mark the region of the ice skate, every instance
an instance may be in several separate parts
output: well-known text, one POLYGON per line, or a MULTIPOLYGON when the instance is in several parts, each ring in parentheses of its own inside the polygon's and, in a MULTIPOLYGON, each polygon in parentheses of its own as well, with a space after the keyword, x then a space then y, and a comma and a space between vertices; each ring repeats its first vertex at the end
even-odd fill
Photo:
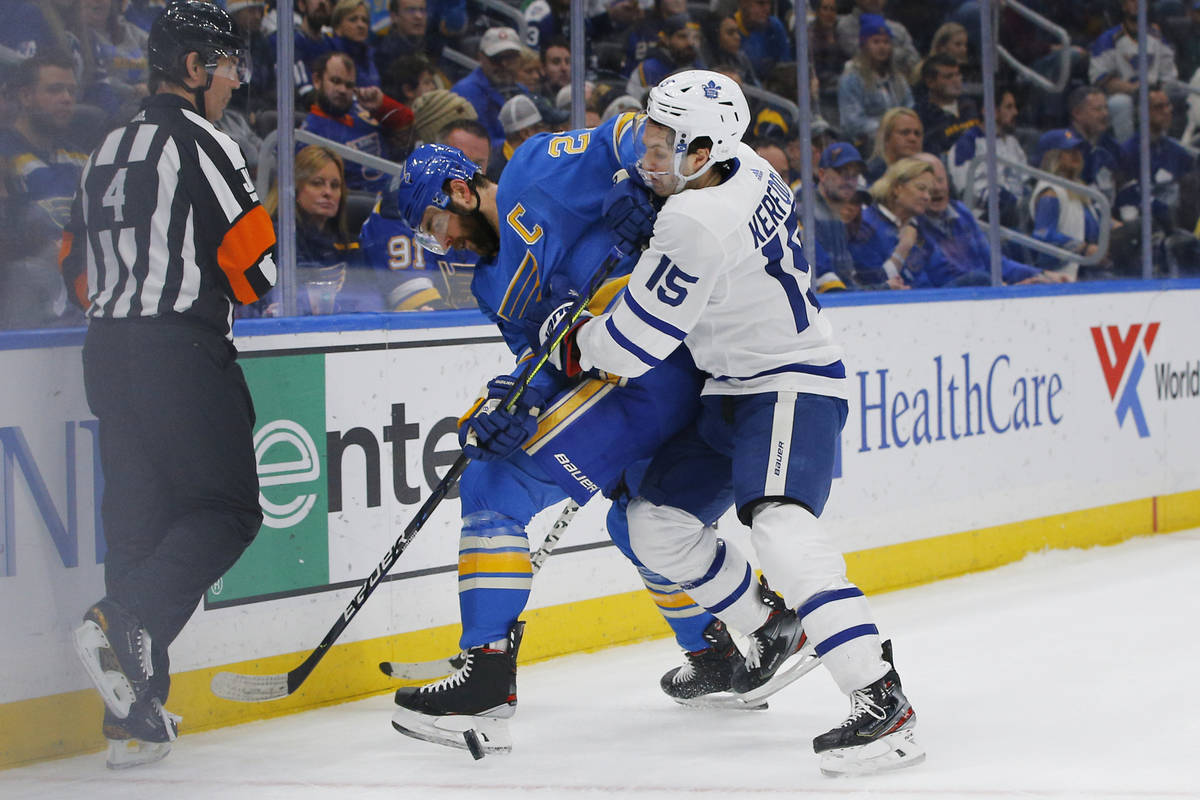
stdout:
POLYGON ((166 710, 157 699, 151 698, 143 701, 136 701, 125 718, 119 718, 110 711, 106 711, 103 726, 103 733, 108 743, 106 766, 110 769, 122 769, 160 761, 169 753, 173 742, 177 737, 181 717, 166 710))
POLYGON ((150 634, 131 613, 108 600, 100 600, 85 613, 83 624, 73 632, 75 649, 91 680, 99 692, 110 712, 119 719, 126 719, 133 705, 146 690, 149 678, 153 675, 150 634))
MULTIPOLYGON (((925 752, 914 739, 915 713, 904 694, 897 672, 893 667, 884 676, 870 685, 851 693, 852 710, 842 725, 814 738, 814 751, 822 756, 820 767, 823 774, 833 776, 869 774, 912 766, 924 761, 925 752)), ((893 665, 890 640, 883 643, 883 659, 893 665)))
POLYGON ((732 675, 732 689, 746 704, 757 704, 785 687, 816 667, 819 661, 805 634, 795 611, 786 607, 781 597, 770 590, 764 582, 759 586, 762 599, 773 609, 765 624, 749 635, 744 660, 734 664, 732 675))
POLYGON ((396 690, 395 701, 398 707, 391 724, 398 731, 410 737, 470 751, 477 760, 487 753, 511 752, 511 740, 508 734, 507 721, 516 712, 516 660, 524 623, 519 622, 511 629, 507 641, 468 649, 464 663, 456 672, 437 682, 418 687, 407 687, 396 690))
POLYGON ((701 708, 734 708, 752 710, 761 710, 767 707, 765 701, 752 705, 746 703, 742 697, 731 693, 733 666, 742 660, 742 655, 735 645, 724 623, 715 619, 705 630, 702 635, 710 644, 709 648, 685 653, 686 662, 683 666, 674 668, 663 675, 660 684, 664 693, 682 705, 701 708))

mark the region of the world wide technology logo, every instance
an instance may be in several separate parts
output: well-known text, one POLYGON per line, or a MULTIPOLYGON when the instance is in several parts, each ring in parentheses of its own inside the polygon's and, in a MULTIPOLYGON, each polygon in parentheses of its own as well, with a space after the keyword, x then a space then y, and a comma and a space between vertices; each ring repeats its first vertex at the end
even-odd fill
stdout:
POLYGON ((1123 426, 1126 417, 1131 416, 1140 438, 1146 438, 1150 435, 1138 388, 1160 326, 1158 322, 1144 324, 1132 324, 1124 334, 1119 326, 1095 326, 1090 329, 1110 396, 1116 405, 1115 411, 1119 426, 1123 426))

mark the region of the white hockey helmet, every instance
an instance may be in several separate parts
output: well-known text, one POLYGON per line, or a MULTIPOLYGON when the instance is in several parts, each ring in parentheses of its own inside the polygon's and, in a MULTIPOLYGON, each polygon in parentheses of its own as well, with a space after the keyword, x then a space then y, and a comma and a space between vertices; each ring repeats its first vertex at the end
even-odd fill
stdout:
POLYGON ((681 190, 687 183, 703 174, 713 165, 733 158, 750 121, 749 106, 741 89, 735 81, 726 75, 706 70, 688 70, 668 77, 650 90, 647 102, 647 114, 650 119, 674 131, 674 174, 680 181, 675 191, 681 190), (712 143, 709 161, 694 174, 686 176, 680 171, 690 143, 701 137, 707 137, 712 143))

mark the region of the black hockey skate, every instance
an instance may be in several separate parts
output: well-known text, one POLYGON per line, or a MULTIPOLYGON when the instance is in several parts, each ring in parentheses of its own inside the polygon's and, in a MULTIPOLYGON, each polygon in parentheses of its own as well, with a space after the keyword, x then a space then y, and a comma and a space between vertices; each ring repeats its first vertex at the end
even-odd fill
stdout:
POLYGON ((150 678, 153 674, 150 634, 130 612, 108 600, 100 600, 84 614, 84 623, 74 631, 74 644, 79 657, 111 714, 119 719, 125 719, 130 713, 135 702, 147 695, 150 678))
POLYGON ((414 738, 470 751, 477 760, 490 752, 510 752, 511 746, 506 720, 514 715, 516 704, 516 661, 525 623, 519 621, 510 629, 505 650, 486 646, 469 648, 464 664, 455 672, 439 681, 419 687, 405 687, 397 690, 394 701, 398 707, 391 724, 397 731, 414 738))
POLYGON ((732 674, 732 690, 746 702, 758 702, 777 692, 814 668, 819 662, 812 648, 807 646, 808 642, 795 611, 786 607, 781 597, 770 590, 764 582, 759 586, 762 599, 773 609, 765 624, 749 635, 744 661, 735 664, 732 674))
POLYGON ((157 698, 134 701, 126 718, 120 719, 108 709, 104 715, 103 734, 108 742, 106 764, 109 769, 121 769, 154 762, 163 759, 170 751, 172 742, 176 739, 181 718, 164 709, 157 698))
POLYGON ((714 619, 702 633, 703 638, 711 644, 703 650, 685 652, 686 663, 682 666, 674 668, 663 675, 660 684, 663 692, 682 705, 704 708, 726 708, 763 709, 767 707, 765 702, 754 705, 746 704, 741 697, 730 694, 734 665, 742 661, 742 656, 733 641, 724 623, 714 619))
POLYGON ((915 713, 902 690, 901 683, 893 663, 891 643, 889 639, 882 644, 883 658, 892 668, 880 679, 868 686, 851 693, 852 712, 841 725, 813 739, 814 751, 822 756, 820 771, 830 776, 867 774, 917 765, 925 759, 925 752, 914 739, 915 713))

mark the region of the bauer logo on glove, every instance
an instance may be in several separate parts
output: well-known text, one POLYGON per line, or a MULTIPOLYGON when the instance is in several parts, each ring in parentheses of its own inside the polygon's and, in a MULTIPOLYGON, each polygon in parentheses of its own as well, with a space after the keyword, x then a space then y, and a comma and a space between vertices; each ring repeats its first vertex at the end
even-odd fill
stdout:
POLYGON ((473 411, 460 422, 459 439, 464 455, 473 460, 487 461, 503 459, 518 449, 533 436, 537 429, 537 417, 544 402, 540 392, 527 385, 510 409, 505 406, 516 381, 511 375, 494 378, 484 389, 473 411))

